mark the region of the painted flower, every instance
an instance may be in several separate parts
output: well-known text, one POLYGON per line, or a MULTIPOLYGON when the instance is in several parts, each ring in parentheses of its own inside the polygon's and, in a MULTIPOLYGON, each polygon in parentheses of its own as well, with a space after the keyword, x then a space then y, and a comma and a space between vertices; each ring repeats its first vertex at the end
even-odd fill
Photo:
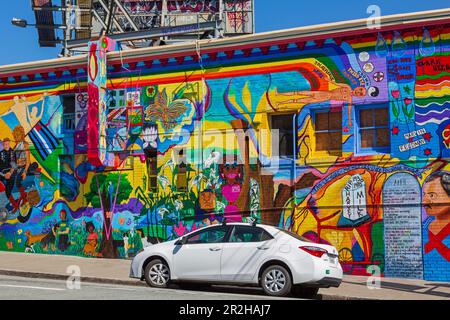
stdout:
POLYGON ((425 148, 424 153, 426 156, 430 156, 432 154, 432 150, 430 149, 426 149, 425 148))
POLYGON ((166 176, 160 175, 159 174, 157 178, 161 185, 164 191, 166 188, 170 183, 169 179, 166 176))
POLYGON ((430 141, 432 137, 430 133, 425 133, 423 136, 424 139, 428 141, 430 141))
POLYGON ((392 90, 391 92, 392 96, 396 99, 398 99, 400 95, 400 91, 398 90, 392 90))
POLYGON ((182 236, 186 233, 187 229, 182 223, 180 220, 178 227, 177 225, 174 226, 174 230, 176 234, 178 237, 182 236))
POLYGON ((170 213, 168 209, 161 207, 163 208, 159 208, 158 211, 158 215, 162 218, 165 216, 163 215, 170 213))
POLYGON ((400 131, 398 127, 394 126, 392 130, 393 135, 398 135, 400 131))
POLYGON ((178 200, 176 200, 174 201, 175 207, 175 209, 178 211, 182 210, 184 206, 183 205, 182 201, 178 200))
POLYGON ((143 142, 144 140, 143 147, 145 149, 147 149, 151 147, 156 149, 157 147, 157 141, 158 133, 156 128, 154 127, 150 127, 143 130, 143 142))
POLYGON ((173 169, 175 166, 176 161, 172 158, 170 159, 165 163, 161 169, 161 173, 162 172, 167 168, 169 167, 173 169))
POLYGON ((23 231, 24 230, 20 229, 17 231, 18 235, 21 235, 23 231))
POLYGON ((191 228, 190 232, 192 232, 198 229, 197 228, 197 227, 195 223, 194 222, 191 228))
POLYGON ((220 156, 220 153, 218 152, 213 151, 210 155, 205 162, 205 168, 209 168, 214 164, 218 164, 220 156))
POLYGON ((177 126, 179 122, 178 120, 189 108, 189 101, 185 99, 175 99, 174 101, 170 101, 166 89, 163 89, 163 91, 157 94, 155 98, 155 103, 147 108, 146 113, 147 117, 152 121, 160 121, 163 128, 166 132, 171 130, 177 126))
POLYGON ((216 202, 216 210, 219 212, 223 211, 226 207, 226 206, 223 202, 217 201, 216 202))
POLYGON ((204 177, 202 173, 199 173, 199 174, 195 176, 192 180, 189 185, 189 189, 190 191, 193 187, 193 186, 197 185, 202 181, 204 177))

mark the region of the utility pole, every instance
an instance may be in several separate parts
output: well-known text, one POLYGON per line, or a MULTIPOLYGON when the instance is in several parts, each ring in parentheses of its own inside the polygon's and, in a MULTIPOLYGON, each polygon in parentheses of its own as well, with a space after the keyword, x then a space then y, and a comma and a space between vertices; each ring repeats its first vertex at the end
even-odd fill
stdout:
POLYGON ((222 27, 223 27, 222 31, 217 30, 216 28, 214 36, 216 38, 220 38, 223 33, 225 29, 226 20, 225 13, 224 4, 224 0, 219 0, 219 21, 222 21, 222 27))
POLYGON ((64 31, 63 53, 64 57, 66 57, 72 56, 71 55, 71 53, 68 47, 68 43, 71 39, 72 31, 73 27, 72 20, 72 5, 71 0, 65 0, 65 22, 67 27, 64 31))
POLYGON ((168 11, 167 0, 162 0, 162 5, 161 20, 160 27, 165 27, 167 24, 168 15, 168 11))

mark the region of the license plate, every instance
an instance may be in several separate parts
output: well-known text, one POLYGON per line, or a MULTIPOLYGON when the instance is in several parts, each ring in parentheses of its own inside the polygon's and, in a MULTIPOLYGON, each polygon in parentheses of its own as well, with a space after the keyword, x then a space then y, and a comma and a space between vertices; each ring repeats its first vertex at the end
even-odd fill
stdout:
POLYGON ((332 264, 336 264, 336 262, 337 258, 335 257, 329 256, 329 262, 332 264))

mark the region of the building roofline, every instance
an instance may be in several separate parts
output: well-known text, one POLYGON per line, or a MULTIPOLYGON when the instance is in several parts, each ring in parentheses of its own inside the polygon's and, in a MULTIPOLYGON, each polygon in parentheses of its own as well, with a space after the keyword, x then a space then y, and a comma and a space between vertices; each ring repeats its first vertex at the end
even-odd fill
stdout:
MULTIPOLYGON (((295 28, 220 39, 212 39, 193 42, 156 47, 152 47, 122 51, 108 52, 108 64, 139 61, 144 58, 148 60, 174 57, 197 53, 199 47, 202 54, 230 50, 239 50, 267 45, 275 45, 294 40, 299 42, 304 41, 324 39, 334 37, 349 37, 364 34, 374 34, 381 32, 421 27, 432 24, 441 25, 450 24, 450 8, 402 14, 389 15, 380 17, 381 29, 369 29, 367 25, 368 18, 307 26, 295 28)), ((75 68, 86 68, 87 54, 77 56, 37 61, 0 66, 0 78, 11 77, 36 73, 41 73, 45 70, 69 70, 75 68)))

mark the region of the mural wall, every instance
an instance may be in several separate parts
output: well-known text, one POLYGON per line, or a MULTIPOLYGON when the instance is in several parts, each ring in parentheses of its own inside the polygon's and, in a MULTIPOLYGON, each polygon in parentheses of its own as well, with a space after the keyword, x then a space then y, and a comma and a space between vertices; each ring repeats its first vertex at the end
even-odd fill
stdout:
POLYGON ((130 258, 145 246, 179 237, 202 226, 220 223, 225 217, 229 221, 243 221, 250 216, 261 222, 286 228, 314 241, 336 246, 344 272, 364 276, 369 265, 378 265, 385 276, 450 281, 450 166, 447 161, 450 151, 450 33, 432 35, 426 29, 420 36, 394 32, 389 36, 379 34, 375 41, 352 40, 339 42, 329 39, 321 44, 310 41, 301 49, 292 44, 284 48, 272 47, 266 53, 256 48, 252 54, 221 55, 205 64, 206 73, 199 72, 197 60, 187 60, 182 67, 170 59, 160 66, 133 72, 128 69, 109 73, 106 103, 108 108, 106 133, 100 138, 106 140, 107 152, 117 157, 116 168, 93 166, 87 156, 87 84, 68 78, 64 84, 37 79, 32 85, 4 86, 0 92, 0 150, 0 250, 113 258, 130 258), (278 144, 278 137, 269 133, 275 115, 292 115, 294 136, 291 155, 277 157, 272 146, 278 144), (322 149, 319 120, 323 113, 329 114, 327 129, 339 151, 322 149), (373 148, 367 147, 367 141, 374 141, 373 148), (374 124, 363 124, 369 117, 374 124), (365 110, 375 112, 372 119, 365 110))

